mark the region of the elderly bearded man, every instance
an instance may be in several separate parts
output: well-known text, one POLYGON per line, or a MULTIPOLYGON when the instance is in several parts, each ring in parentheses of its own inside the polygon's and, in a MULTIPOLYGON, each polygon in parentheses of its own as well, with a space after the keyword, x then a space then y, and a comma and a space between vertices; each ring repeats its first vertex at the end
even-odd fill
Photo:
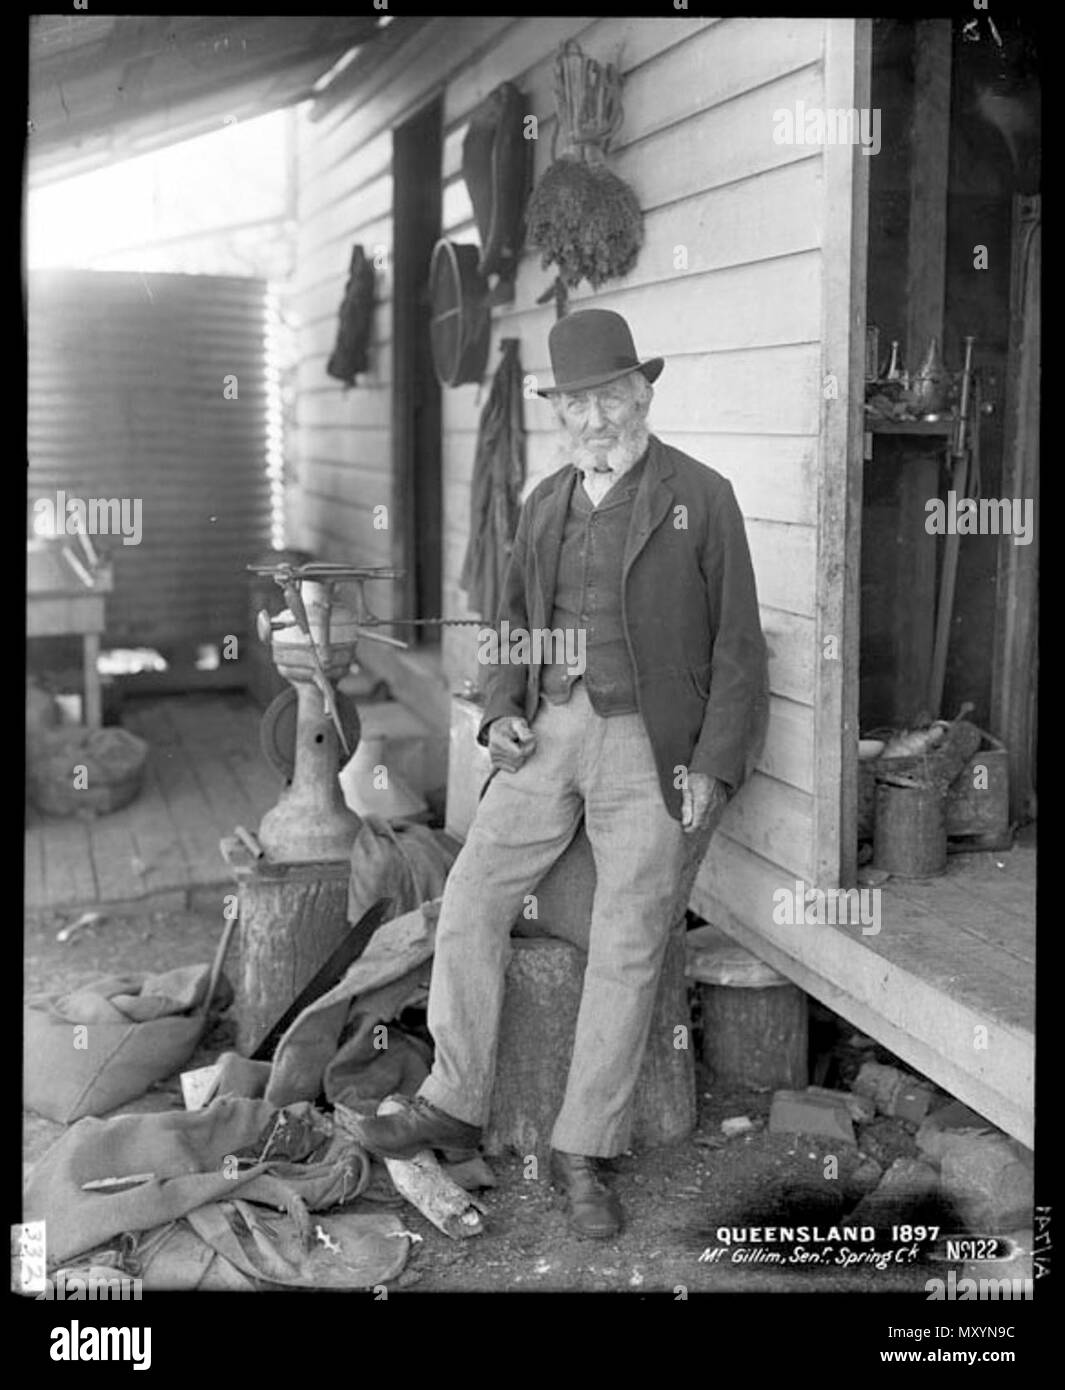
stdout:
POLYGON ((583 667, 558 664, 494 666, 479 740, 488 742, 494 774, 447 881, 438 922, 428 1013, 436 1061, 417 1098, 400 1113, 361 1121, 360 1138, 377 1155, 407 1158, 422 1148, 475 1149, 489 1112, 510 931, 530 893, 572 840, 582 816, 597 868, 587 965, 565 1098, 552 1133, 551 1177, 567 1196, 571 1224, 582 1235, 608 1237, 621 1230, 621 1204, 603 1180, 596 1160, 625 1151, 629 1135, 629 1112, 670 930, 685 905, 676 901, 687 852, 712 826, 748 773, 763 738, 767 705, 766 653, 742 516, 728 480, 650 434, 645 420, 663 359, 639 362, 625 319, 593 308, 556 322, 548 339, 556 386, 539 394, 553 398, 571 461, 533 490, 520 516, 499 612, 512 634, 549 629, 583 635, 583 667))

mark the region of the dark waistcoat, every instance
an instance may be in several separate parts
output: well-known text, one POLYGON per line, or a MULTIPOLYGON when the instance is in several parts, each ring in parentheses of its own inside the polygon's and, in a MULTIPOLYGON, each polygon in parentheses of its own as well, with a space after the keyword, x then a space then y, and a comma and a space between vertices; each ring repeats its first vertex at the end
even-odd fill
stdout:
MULTIPOLYGON (((625 638, 622 610, 622 582, 625 545, 631 521, 632 508, 643 467, 642 459, 620 478, 599 505, 595 507, 579 482, 574 485, 561 541, 550 629, 570 634, 566 646, 567 657, 579 651, 575 635, 583 632, 585 663, 583 677, 590 702, 597 713, 604 716, 638 712, 634 671, 625 638)), ((561 661, 545 667, 541 684, 545 697, 556 704, 568 700, 575 676, 561 661)))
MULTIPOLYGON (((764 743, 768 713, 767 649, 761 627, 755 581, 742 514, 729 481, 718 472, 652 436, 633 506, 623 559, 622 620, 634 669, 638 707, 652 745, 664 802, 674 819, 682 816, 682 769, 714 776, 734 791, 746 780, 764 743)), ((497 617, 512 630, 545 628, 553 612, 558 557, 577 473, 569 464, 540 483, 524 502, 497 617)), ((542 667, 534 663, 489 668, 487 698, 478 738, 485 743, 492 720, 507 714, 532 720, 540 704, 542 667)))

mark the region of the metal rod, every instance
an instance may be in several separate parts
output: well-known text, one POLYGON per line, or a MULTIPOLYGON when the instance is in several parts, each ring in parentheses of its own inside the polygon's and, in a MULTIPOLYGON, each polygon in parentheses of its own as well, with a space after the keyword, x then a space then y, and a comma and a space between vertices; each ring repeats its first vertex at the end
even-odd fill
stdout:
POLYGON ((409 648, 409 644, 399 639, 372 631, 368 629, 360 628, 357 630, 360 641, 362 639, 376 641, 405 650, 409 648))
POLYGON ((972 351, 974 340, 973 336, 966 336, 964 340, 965 350, 959 404, 959 415, 954 454, 958 455, 964 452, 966 446, 967 426, 971 381, 972 351))
MULTIPOLYGON (((954 602, 959 555, 960 537, 956 529, 946 536, 937 608, 929 698, 929 712, 933 720, 940 717, 950 636, 950 628, 954 602)), ((958 500, 965 497, 968 484, 969 461, 968 452, 963 452, 956 457, 951 485, 958 500)))
POLYGON ((397 618, 379 618, 374 614, 375 621, 383 625, 411 625, 415 626, 428 625, 468 625, 485 626, 484 620, 479 618, 458 619, 454 618, 426 618, 420 619, 395 617, 397 618))
MULTIPOLYGON (((955 526, 955 531, 946 536, 936 614, 933 653, 929 692, 929 712, 932 718, 939 718, 944 687, 959 558, 960 537, 955 526)), ((953 452, 954 466, 951 484, 957 503, 966 497, 969 478, 969 448, 967 440, 967 429, 972 373, 973 336, 965 336, 965 351, 959 405, 959 420, 953 452)))

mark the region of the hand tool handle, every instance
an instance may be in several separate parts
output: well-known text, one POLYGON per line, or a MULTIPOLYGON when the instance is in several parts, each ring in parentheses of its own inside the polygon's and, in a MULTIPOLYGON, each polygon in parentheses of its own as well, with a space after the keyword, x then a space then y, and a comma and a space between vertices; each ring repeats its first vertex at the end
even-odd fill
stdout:
POLYGON ((286 583, 283 587, 284 598, 302 632, 306 635, 310 635, 310 625, 307 612, 297 585, 293 583, 286 583))
POLYGON ((272 1060, 274 1050, 291 1023, 311 1004, 339 982, 349 967, 364 950, 369 938, 392 908, 391 898, 380 898, 350 930, 343 940, 280 1018, 267 1033, 251 1054, 251 1060, 264 1061, 272 1060))

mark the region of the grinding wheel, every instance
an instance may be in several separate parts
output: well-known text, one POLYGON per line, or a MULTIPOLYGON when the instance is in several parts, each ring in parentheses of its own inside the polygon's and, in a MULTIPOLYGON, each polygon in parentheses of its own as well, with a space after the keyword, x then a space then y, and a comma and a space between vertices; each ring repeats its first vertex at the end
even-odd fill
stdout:
MULTIPOLYGON (((260 724, 260 742, 262 751, 269 764, 285 782, 291 781, 294 772, 296 743, 298 698, 294 687, 288 686, 271 703, 263 713, 260 724)), ((341 722, 350 750, 353 754, 360 739, 361 723, 355 698, 337 689, 335 695, 341 722)), ((338 772, 349 759, 337 741, 338 772)))

